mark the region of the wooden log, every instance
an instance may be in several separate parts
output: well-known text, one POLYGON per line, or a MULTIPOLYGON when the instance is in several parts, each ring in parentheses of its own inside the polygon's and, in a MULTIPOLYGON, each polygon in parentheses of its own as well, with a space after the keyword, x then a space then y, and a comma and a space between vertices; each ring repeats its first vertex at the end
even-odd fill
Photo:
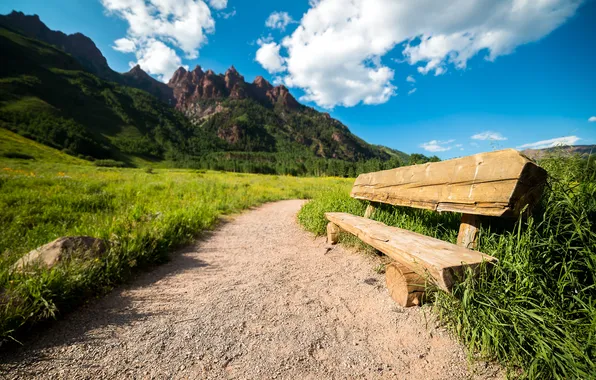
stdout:
POLYGON ((367 206, 367 207, 364 214, 364 218, 370 219, 370 218, 374 212, 376 208, 376 206, 371 203, 367 206))
POLYGON ((396 261, 410 268, 425 278, 428 274, 440 288, 449 292, 453 284, 463 273, 466 267, 474 268, 483 261, 496 261, 495 258, 477 251, 470 250, 451 243, 395 227, 388 226, 380 222, 345 213, 325 213, 326 218, 343 230, 354 234, 364 242, 379 250, 396 261))
POLYGON ((416 273, 411 269, 403 265, 396 262, 394 262, 387 265, 385 274, 387 287, 390 295, 395 302, 404 307, 418 306, 422 304, 425 292, 425 279, 416 273))
POLYGON ((540 198, 547 176, 546 171, 514 149, 479 154, 440 162, 423 164, 370 173, 362 174, 355 181, 351 194, 353 198, 401 206, 406 206, 439 211, 459 212, 469 214, 495 216, 517 216, 526 205, 533 206, 540 198))
POLYGON ((480 216, 468 214, 464 214, 463 213, 457 240, 457 245, 461 246, 468 249, 475 249, 477 245, 476 242, 478 232, 480 225, 480 216))
POLYGON ((337 244, 339 239, 340 228, 334 223, 330 221, 327 225, 327 242, 331 244, 337 244))

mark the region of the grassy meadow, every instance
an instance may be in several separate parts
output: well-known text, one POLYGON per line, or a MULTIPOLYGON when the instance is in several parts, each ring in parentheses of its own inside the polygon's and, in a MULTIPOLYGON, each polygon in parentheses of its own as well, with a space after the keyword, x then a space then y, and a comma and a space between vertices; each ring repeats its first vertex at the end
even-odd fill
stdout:
MULTIPOLYGON (((203 231, 213 228, 220 216, 237 212, 265 202, 293 198, 310 198, 319 193, 347 187, 351 181, 337 178, 304 178, 187 170, 101 168, 92 166, 42 162, 36 159, 16 159, 0 158, 0 293, 0 339, 16 338, 23 328, 52 317, 80 304, 90 297, 104 293, 117 284, 128 279, 136 270, 163 262, 174 248, 189 242, 203 231), (34 274, 21 274, 10 270, 11 266, 23 254, 60 236, 85 235, 111 240, 112 249, 103 258, 90 262, 71 260, 60 264, 52 270, 37 269, 34 274)), ((53 149, 48 152, 28 150, 28 155, 61 154, 53 149)))
MULTIPOLYGON (((59 315, 129 279, 137 271, 166 261, 170 252, 215 226, 218 218, 265 202, 293 198, 313 198, 299 213, 299 222, 308 230, 321 235, 325 233, 324 212, 339 211, 362 215, 367 204, 348 197, 353 179, 327 178, 304 178, 180 169, 141 169, 98 167, 7 131, 0 141, 0 306, 0 339, 15 339, 30 326, 59 315), (109 240, 112 244, 110 251, 100 259, 84 261, 74 258, 50 270, 36 268, 35 273, 21 274, 10 270, 11 265, 25 253, 56 238, 68 235, 88 235, 109 240)), ((575 157, 549 157, 539 163, 550 172, 549 182, 540 204, 530 217, 503 224, 486 223, 481 229, 478 250, 499 258, 499 264, 489 271, 486 267, 479 277, 468 276, 450 294, 431 292, 432 307, 449 329, 468 346, 471 356, 498 360, 508 367, 510 376, 542 379, 590 378, 596 371, 596 173, 594 164, 575 157)), ((455 243, 460 220, 460 214, 431 212, 407 208, 380 206, 373 215, 373 219, 455 243)), ((341 238, 343 243, 364 245, 346 233, 341 238)))
MULTIPOLYGON (((596 372, 596 173, 594 165, 583 159, 557 156, 544 159, 539 163, 550 172, 549 183, 540 204, 530 217, 503 225, 487 224, 481 228, 478 250, 498 258, 499 262, 492 270, 484 269, 478 278, 467 275, 465 280, 456 287, 452 295, 435 291, 431 296, 433 307, 447 327, 468 346, 470 354, 498 360, 508 367, 510 376, 537 379, 593 379, 596 372)), ((440 213, 384 205, 375 211, 371 218, 385 223, 455 243, 461 215, 453 213, 440 213)), ((321 235, 325 233, 324 212, 337 211, 363 215, 366 204, 349 197, 349 185, 342 189, 320 193, 300 211, 299 220, 306 229, 321 235)), ((343 234, 340 238, 349 244, 355 244, 357 240, 343 234)))

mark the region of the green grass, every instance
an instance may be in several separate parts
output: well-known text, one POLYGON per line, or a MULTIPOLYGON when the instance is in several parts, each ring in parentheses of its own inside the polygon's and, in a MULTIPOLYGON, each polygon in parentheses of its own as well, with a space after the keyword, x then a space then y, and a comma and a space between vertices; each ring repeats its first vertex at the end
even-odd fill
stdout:
POLYGON ((33 157, 34 160, 42 162, 49 162, 71 164, 82 165, 89 164, 84 160, 80 159, 34 141, 2 128, 0 128, 0 157, 5 157, 17 154, 27 155, 33 157))
MULTIPOLYGON (((535 379, 551 379, 593 378, 596 371, 596 191, 596 179, 594 165, 576 157, 551 157, 540 162, 551 176, 540 205, 531 216, 505 226, 492 223, 481 227, 478 250, 498 258, 499 264, 490 271, 486 267, 476 279, 469 274, 454 290, 453 295, 437 292, 432 293, 434 308, 447 327, 466 344, 471 355, 498 360, 508 367, 510 377, 525 377, 535 379)), ((461 215, 450 213, 441 214, 422 210, 384 206, 376 210, 372 217, 387 224, 411 230, 454 243, 461 215)), ((324 212, 337 211, 363 215, 365 203, 349 198, 349 184, 332 192, 321 193, 300 211, 299 220, 306 229, 321 235, 325 233, 324 212)), ((348 243, 354 244, 354 238, 349 238, 348 243)))
POLYGON ((203 231, 213 228, 220 216, 237 212, 265 202, 291 198, 307 198, 345 186, 351 181, 334 178, 320 179, 182 170, 104 168, 90 166, 44 163, 28 160, 0 159, 0 286, 0 338, 14 337, 28 326, 58 315, 130 278, 138 269, 161 263, 174 248, 189 242, 203 231), (87 262, 74 259, 62 263, 51 270, 37 269, 34 273, 20 274, 10 270, 11 265, 25 253, 56 238, 71 235, 88 235, 109 240, 114 244, 108 254, 98 260, 87 262))

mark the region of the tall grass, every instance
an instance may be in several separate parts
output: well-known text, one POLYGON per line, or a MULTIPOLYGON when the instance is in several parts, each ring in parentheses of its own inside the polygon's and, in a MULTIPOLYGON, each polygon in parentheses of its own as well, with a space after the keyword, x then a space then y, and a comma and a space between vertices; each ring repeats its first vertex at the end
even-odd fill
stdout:
POLYGON ((265 202, 283 199, 312 197, 319 192, 331 191, 338 186, 345 186, 347 180, 303 178, 178 170, 156 170, 97 168, 90 166, 73 166, 9 160, 0 161, 0 292, 0 340, 12 337, 25 327, 60 314, 130 278, 138 269, 164 262, 173 248, 190 241, 203 231, 213 228, 219 216, 236 212, 265 202), (50 270, 39 269, 23 274, 11 270, 11 264, 28 251, 62 236, 87 235, 109 240, 112 244, 111 250, 98 260, 71 259, 50 270))
MULTIPOLYGON (((577 157, 554 156, 543 160, 539 163, 549 171, 550 179, 541 202, 531 217, 521 218, 504 229, 487 223, 480 231, 478 250, 498 258, 499 264, 492 268, 484 268, 477 278, 469 273, 464 280, 455 287, 452 295, 441 292, 434 293, 434 308, 444 322, 468 347, 471 354, 498 360, 508 367, 510 376, 537 379, 595 378, 596 374, 596 228, 596 178, 593 164, 577 157)), ((449 241, 455 242, 460 215, 450 213, 440 214, 426 211, 386 206, 379 209, 372 216, 375 220, 449 241)), ((340 192, 321 194, 303 208, 299 217, 306 229, 323 235, 325 223, 323 212, 344 211, 362 215, 364 205, 349 198, 348 189, 340 192)))

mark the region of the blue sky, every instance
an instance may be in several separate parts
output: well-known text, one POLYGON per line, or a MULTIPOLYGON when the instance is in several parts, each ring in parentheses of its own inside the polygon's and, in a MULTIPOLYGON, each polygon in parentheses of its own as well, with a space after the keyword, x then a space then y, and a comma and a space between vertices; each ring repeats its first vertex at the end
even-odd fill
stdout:
POLYGON ((546 146, 562 141, 577 144, 596 144, 596 122, 587 121, 596 114, 596 50, 593 45, 596 34, 596 1, 548 0, 546 9, 536 5, 518 9, 521 0, 501 1, 485 7, 476 0, 449 0, 444 10, 431 0, 415 2, 415 6, 392 8, 399 1, 389 0, 348 1, 334 0, 278 2, 274 1, 202 0, 70 0, 5 0, 0 5, 0 13, 7 13, 14 9, 29 14, 38 14, 50 28, 68 33, 80 32, 92 38, 115 71, 128 71, 130 63, 141 62, 141 66, 157 78, 167 79, 177 62, 191 68, 197 64, 221 73, 233 64, 248 81, 261 74, 270 80, 285 83, 302 102, 327 112, 344 123, 357 135, 372 143, 381 144, 410 153, 417 152, 447 158, 507 147, 546 146), (139 22, 139 17, 125 20, 125 12, 137 11, 151 2, 165 4, 186 4, 188 8, 169 12, 150 7, 150 17, 163 19, 158 33, 152 19, 139 22), (114 50, 115 40, 124 39, 131 42, 127 53, 114 50), (173 22, 178 18, 192 27, 175 28, 173 22), (274 11, 276 16, 266 23, 274 11))

